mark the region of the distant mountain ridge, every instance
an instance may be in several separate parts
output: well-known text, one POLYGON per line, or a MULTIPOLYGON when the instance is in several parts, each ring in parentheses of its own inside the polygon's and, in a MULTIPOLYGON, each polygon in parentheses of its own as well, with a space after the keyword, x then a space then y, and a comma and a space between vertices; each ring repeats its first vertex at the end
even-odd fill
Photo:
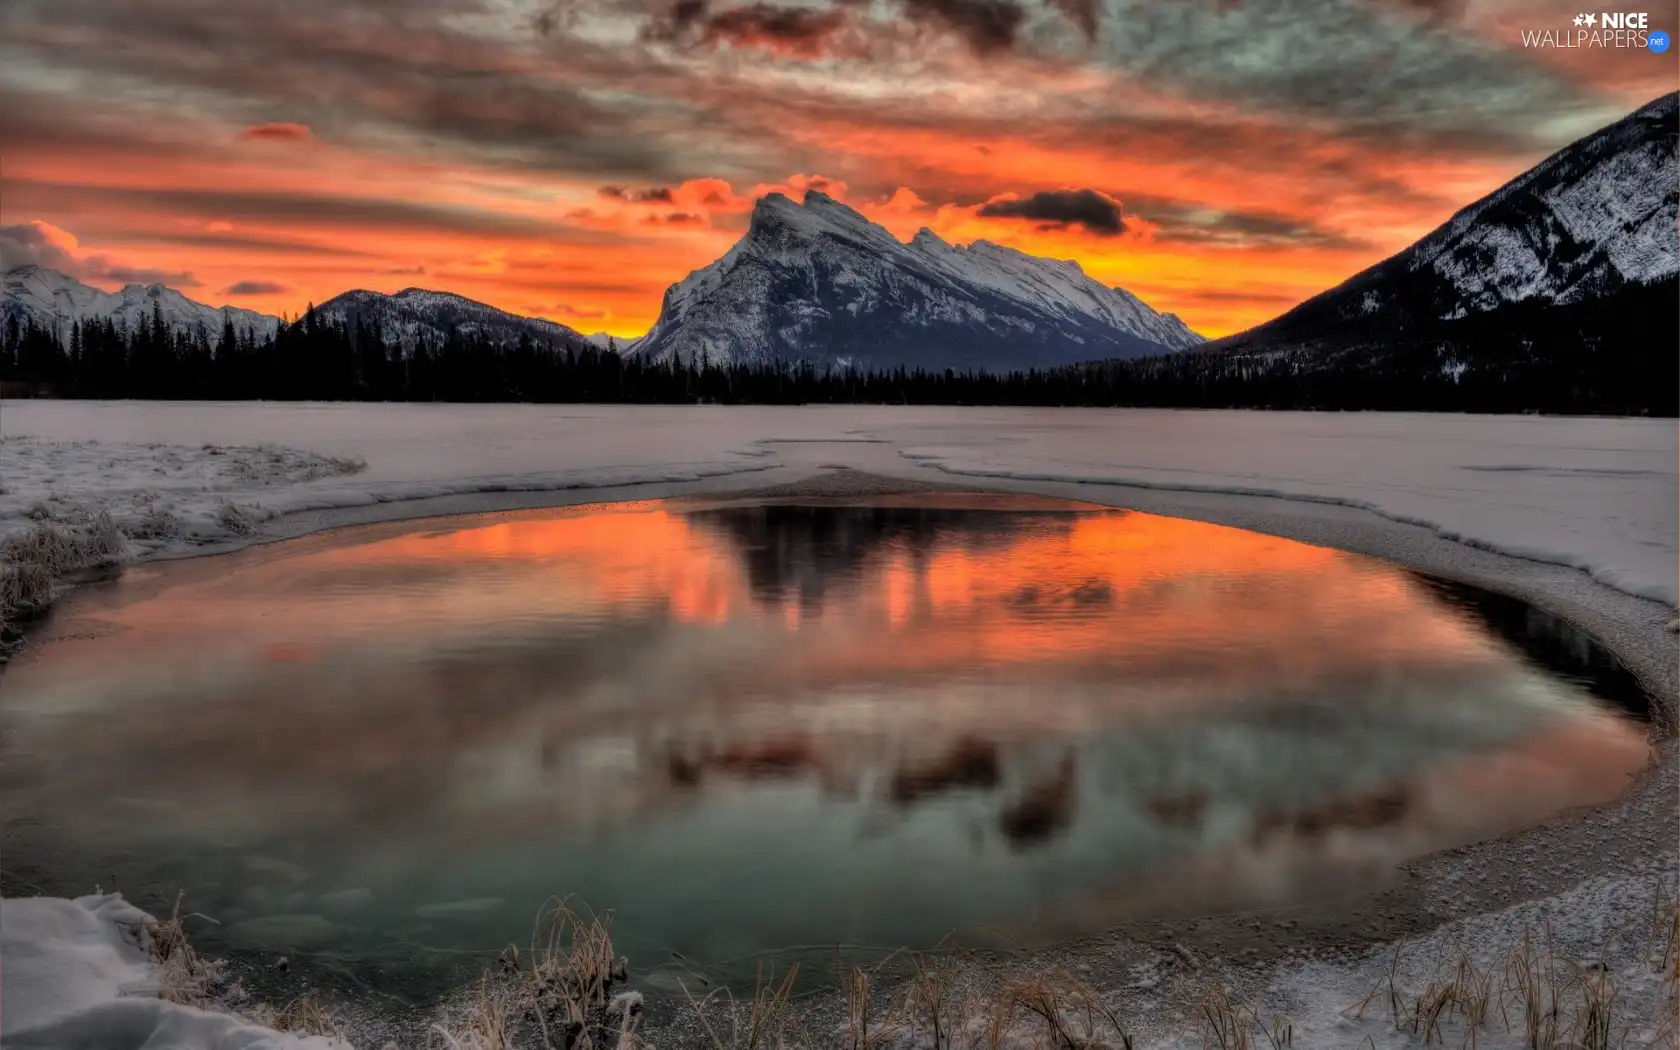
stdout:
MULTIPOLYGON (((659 320, 645 337, 616 344, 621 352, 656 362, 677 359, 745 364, 800 363, 829 368, 889 369, 898 367, 1005 372, 1117 357, 1145 356, 1189 348, 1203 341, 1176 316, 1156 312, 1130 293, 1092 280, 1076 262, 1041 258, 983 240, 966 247, 949 244, 924 227, 908 244, 825 193, 811 191, 800 204, 774 193, 756 203, 748 233, 720 259, 667 289, 659 320)), ((515 315, 453 293, 411 288, 393 294, 350 290, 315 307, 316 315, 343 324, 376 323, 387 343, 409 352, 421 341, 441 342, 451 331, 506 346, 526 336, 539 345, 574 351, 606 348, 609 341, 548 320, 515 315)), ((156 302, 168 327, 182 333, 202 327, 213 342, 227 320, 265 336, 276 331, 281 319, 239 308, 206 306, 162 285, 130 286, 113 296, 54 271, 30 267, 8 274, 0 307, 66 338, 74 321, 109 317, 127 328, 150 318, 156 302)))
POLYGON ((652 361, 707 359, 717 363, 806 364, 819 368, 854 367, 863 370, 906 368, 1006 371, 1053 367, 1083 361, 1167 353, 1199 344, 1203 340, 1174 315, 1158 313, 1128 292, 1095 282, 1075 262, 1040 258, 982 240, 965 248, 949 244, 924 227, 908 244, 836 199, 813 189, 800 204, 777 192, 756 202, 747 234, 721 258, 667 289, 657 323, 628 352, 652 361))
POLYGON ((452 330, 466 336, 481 336, 500 346, 516 344, 521 336, 528 336, 535 345, 580 352, 594 346, 588 337, 564 325, 544 319, 514 315, 460 295, 411 287, 390 295, 364 290, 348 291, 316 307, 317 315, 352 325, 358 320, 378 325, 387 344, 410 350, 422 339, 440 344, 452 330))
POLYGON ((1412 246, 1254 329, 1207 345, 1210 352, 1298 352, 1318 357, 1366 354, 1379 357, 1397 347, 1434 344, 1453 367, 1473 366, 1478 344, 1493 332, 1550 339, 1559 327, 1578 330, 1582 340, 1619 339, 1618 314, 1633 322, 1647 303, 1651 322, 1672 328, 1673 317, 1665 315, 1664 296, 1680 273, 1680 187, 1675 180, 1680 94, 1670 94, 1569 145, 1458 214, 1412 246), (1614 312, 1601 307, 1612 300, 1621 305, 1614 312))
MULTIPOLYGON (((241 333, 248 330, 261 338, 273 335, 282 321, 279 317, 231 306, 211 307, 161 284, 129 285, 115 293, 104 292, 56 270, 28 265, 5 273, 0 281, 0 325, 11 317, 54 333, 67 345, 74 323, 108 319, 129 332, 150 323, 155 313, 172 332, 189 334, 201 329, 213 345, 228 321, 241 333)), ((423 338, 441 343, 452 330, 464 335, 483 335, 496 345, 512 345, 524 334, 539 346, 580 351, 591 344, 587 337, 566 326, 548 320, 515 315, 456 294, 411 288, 390 295, 364 290, 349 291, 315 307, 316 315, 339 323, 377 323, 387 344, 409 351, 423 338)))
POLYGON ((27 265, 7 272, 0 279, 0 325, 15 318, 21 327, 26 320, 57 335, 61 343, 68 343, 74 323, 109 319, 130 330, 151 322, 155 312, 173 332, 190 333, 201 328, 209 340, 215 341, 230 320, 239 331, 248 329, 261 336, 272 335, 280 323, 277 317, 230 306, 213 307, 191 300, 180 292, 160 284, 131 284, 112 294, 102 291, 53 269, 27 265))

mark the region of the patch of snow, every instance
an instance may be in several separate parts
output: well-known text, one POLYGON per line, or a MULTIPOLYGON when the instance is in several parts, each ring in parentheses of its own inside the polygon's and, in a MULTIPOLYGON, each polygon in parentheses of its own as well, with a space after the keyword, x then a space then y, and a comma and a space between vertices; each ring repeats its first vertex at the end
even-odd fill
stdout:
POLYGON ((1680 272, 1680 249, 1675 228, 1680 218, 1680 192, 1673 177, 1676 147, 1673 127, 1680 104, 1672 92, 1624 119, 1569 146, 1459 213, 1400 257, 1408 270, 1432 269, 1450 285, 1459 300, 1442 311, 1446 320, 1532 298, 1565 305, 1623 285, 1673 280, 1680 272))
POLYGON ((0 1015, 0 1039, 9 1050, 140 1050, 167 1047, 177 1050, 347 1050, 341 1041, 276 1032, 230 1015, 169 1002, 159 999, 157 975, 151 962, 147 926, 152 918, 115 893, 77 898, 14 898, 0 901, 0 963, 4 968, 4 1008, 0 1015))

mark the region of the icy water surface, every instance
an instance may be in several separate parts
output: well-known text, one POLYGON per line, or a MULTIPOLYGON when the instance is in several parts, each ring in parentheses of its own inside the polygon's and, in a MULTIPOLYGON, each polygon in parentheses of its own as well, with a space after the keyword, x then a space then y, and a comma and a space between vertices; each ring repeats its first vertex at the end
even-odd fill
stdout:
POLYGON ((528 934, 543 899, 564 892, 616 913, 617 940, 644 989, 672 988, 686 968, 736 978, 766 949, 832 956, 832 945, 931 945, 945 936, 1049 941, 1131 918, 1293 903, 1370 886, 1402 860, 1615 796, 1647 756, 1637 688, 1584 637, 1520 604, 1429 581, 1373 560, 1209 524, 1007 496, 846 503, 642 503, 362 528, 200 561, 149 565, 78 593, 55 614, 34 652, 0 677, 0 809, 7 893, 119 887, 155 910, 185 889, 188 906, 221 922, 199 937, 212 950, 291 953, 377 984, 441 981, 528 934))

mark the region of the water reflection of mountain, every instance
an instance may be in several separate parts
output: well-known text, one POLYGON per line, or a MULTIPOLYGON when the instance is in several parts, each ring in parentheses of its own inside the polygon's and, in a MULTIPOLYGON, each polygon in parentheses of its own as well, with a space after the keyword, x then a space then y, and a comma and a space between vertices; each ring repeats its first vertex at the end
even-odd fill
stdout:
POLYGON ((841 505, 791 505, 773 504, 702 509, 688 514, 691 523, 728 539, 738 550, 754 598, 774 606, 795 600, 804 611, 815 611, 832 592, 855 586, 866 563, 887 548, 904 549, 913 567, 920 567, 937 548, 973 551, 1008 549, 1028 532, 1043 536, 1069 534, 1079 514, 1072 512, 994 510, 983 513, 956 507, 865 507, 841 505))

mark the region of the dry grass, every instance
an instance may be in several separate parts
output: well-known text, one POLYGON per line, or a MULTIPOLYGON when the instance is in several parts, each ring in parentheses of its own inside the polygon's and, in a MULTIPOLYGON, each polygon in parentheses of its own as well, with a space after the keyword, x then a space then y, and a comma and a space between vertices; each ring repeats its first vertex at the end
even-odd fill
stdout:
POLYGON ((348 1036, 334 1014, 313 995, 306 995, 291 1001, 277 1009, 266 1004, 259 1004, 246 1011, 246 1016, 252 1021, 281 1032, 338 1039, 348 1045, 348 1036))
MULTIPOLYGON (((1029 973, 1005 967, 986 957, 959 949, 942 949, 932 953, 909 953, 910 972, 887 993, 879 988, 881 971, 895 956, 884 961, 873 971, 854 968, 842 974, 843 1025, 838 1044, 848 1050, 871 1050, 883 1046, 907 1046, 931 1050, 1093 1050, 1106 1047, 1127 1050, 1134 1044, 1128 1027, 1095 987, 1061 967, 1034 967, 1029 973)), ((834 1039, 816 1045, 834 1046, 834 1039)))
POLYGON ((107 512, 74 511, 60 514, 49 510, 48 515, 25 531, 0 542, 0 647, 30 618, 43 612, 51 603, 58 581, 75 573, 119 563, 127 555, 128 542, 107 512))
POLYGON ((614 954, 610 932, 611 914, 600 915, 566 898, 553 898, 539 911, 528 954, 511 945, 501 953, 498 975, 486 971, 453 1010, 431 1028, 431 1037, 449 1050, 511 1050, 519 1046, 539 1046, 547 1050, 601 1050, 606 1047, 633 1050, 643 1001, 634 993, 614 994, 614 989, 627 980, 627 962, 614 954))
POLYGON ((771 1047, 784 1048, 789 1041, 786 1025, 793 991, 799 970, 797 965, 790 966, 778 981, 773 968, 761 963, 758 969, 753 997, 745 1004, 738 1004, 726 989, 714 992, 704 1000, 696 1001, 685 984, 679 982, 693 1012, 714 1050, 759 1050, 771 1047), (726 1037, 712 1021, 713 1005, 720 995, 725 1001, 723 1005, 731 1026, 726 1037))
POLYGON ((493 983, 487 971, 474 986, 458 1014, 450 1024, 434 1023, 429 1030, 447 1050, 512 1050, 514 1027, 510 1022, 508 997, 505 990, 493 983))
POLYGON ((178 895, 169 919, 152 923, 146 927, 150 948, 151 960, 159 977, 161 997, 170 1001, 190 1005, 203 1006, 212 1000, 213 990, 222 983, 224 974, 220 963, 203 959, 192 947, 185 932, 185 919, 192 918, 213 921, 197 913, 181 914, 182 896, 178 895))
POLYGON ((180 517, 173 512, 153 505, 146 508, 145 513, 124 526, 123 530, 130 538, 141 541, 166 541, 174 539, 184 531, 184 524, 180 517))
MULTIPOLYGON (((1460 947, 1450 966, 1438 965, 1419 990, 1405 990, 1398 976, 1402 946, 1397 946, 1387 974, 1362 1001, 1343 1013, 1360 1020, 1376 1000, 1385 1000, 1393 1028, 1429 1043, 1444 1044, 1453 1031, 1464 1046, 1474 1050, 1483 1034, 1496 1026, 1508 1036, 1515 1035, 1526 1050, 1624 1050, 1641 1030, 1654 1031, 1654 1038, 1630 1045, 1680 1046, 1680 897, 1670 883, 1659 879, 1650 915, 1633 917, 1633 944, 1639 943, 1638 926, 1645 925, 1644 950, 1631 949, 1638 966, 1651 966, 1660 974, 1664 989, 1658 1018, 1630 1017, 1618 1009, 1623 993, 1616 974, 1603 960, 1612 956, 1607 942, 1594 960, 1569 959, 1557 949, 1549 925, 1537 934, 1527 928, 1519 941, 1484 966, 1460 947)), ((1240 1046, 1220 1044, 1222 1050, 1248 1050, 1240 1046)))
POLYGON ((222 501, 218 506, 216 514, 217 523, 232 535, 242 537, 254 534, 260 526, 260 519, 255 511, 247 506, 228 501, 222 501))

